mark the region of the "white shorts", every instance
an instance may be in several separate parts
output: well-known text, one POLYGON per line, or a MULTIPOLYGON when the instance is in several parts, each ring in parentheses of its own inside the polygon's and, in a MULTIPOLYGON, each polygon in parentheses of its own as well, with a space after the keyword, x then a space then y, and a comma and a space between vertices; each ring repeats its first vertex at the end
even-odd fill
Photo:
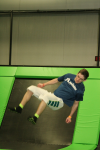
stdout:
POLYGON ((34 96, 40 100, 46 101, 44 102, 53 110, 57 110, 63 107, 64 105, 64 103, 62 99, 54 95, 53 93, 47 91, 47 90, 31 85, 33 86, 30 86, 26 89, 29 90, 33 93, 34 96))

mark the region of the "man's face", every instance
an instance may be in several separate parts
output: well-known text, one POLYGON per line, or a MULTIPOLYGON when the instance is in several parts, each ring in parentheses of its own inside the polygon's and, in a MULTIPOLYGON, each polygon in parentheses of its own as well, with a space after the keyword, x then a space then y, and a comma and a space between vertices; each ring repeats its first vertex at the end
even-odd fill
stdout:
POLYGON ((77 83, 77 84, 82 82, 86 80, 84 80, 84 75, 83 75, 80 73, 78 73, 75 78, 74 81, 75 79, 75 83, 77 83))

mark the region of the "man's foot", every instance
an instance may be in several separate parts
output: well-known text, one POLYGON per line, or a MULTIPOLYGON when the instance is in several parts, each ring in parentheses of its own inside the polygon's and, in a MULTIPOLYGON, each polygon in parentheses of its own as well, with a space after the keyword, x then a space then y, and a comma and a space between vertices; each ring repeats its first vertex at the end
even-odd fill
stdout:
POLYGON ((10 107, 7 109, 13 112, 20 113, 22 112, 22 108, 19 106, 17 107, 10 107))
POLYGON ((30 115, 27 119, 28 121, 35 125, 36 123, 36 119, 34 117, 30 117, 30 115))

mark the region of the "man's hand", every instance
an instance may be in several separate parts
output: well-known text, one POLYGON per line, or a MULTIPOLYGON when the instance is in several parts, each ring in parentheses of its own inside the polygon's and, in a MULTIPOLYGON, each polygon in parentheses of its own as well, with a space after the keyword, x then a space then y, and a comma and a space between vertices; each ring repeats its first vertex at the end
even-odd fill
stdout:
POLYGON ((44 83, 45 84, 40 83, 36 86, 41 88, 48 85, 54 84, 58 82, 58 78, 54 78, 56 79, 53 79, 49 81, 44 83))
POLYGON ((68 123, 72 122, 71 121, 71 118, 74 113, 76 110, 78 106, 79 102, 80 101, 75 101, 72 107, 70 115, 67 117, 65 122, 68 123))
POLYGON ((67 117, 65 122, 67 123, 71 123, 71 118, 67 117))
POLYGON ((44 84, 40 83, 36 86, 41 88, 44 87, 44 84))

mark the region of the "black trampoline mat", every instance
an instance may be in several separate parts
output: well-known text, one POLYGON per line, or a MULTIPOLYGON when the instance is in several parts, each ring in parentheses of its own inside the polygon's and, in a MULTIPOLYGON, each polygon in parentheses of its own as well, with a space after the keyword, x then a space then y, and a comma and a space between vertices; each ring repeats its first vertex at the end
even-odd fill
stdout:
POLYGON ((6 148, 5 149, 11 148, 10 149, 14 150, 12 149, 17 150, 56 150, 61 149, 67 146, 65 145, 66 146, 62 145, 55 145, 47 144, 49 145, 45 144, 37 144, 33 143, 21 142, 14 141, 10 142, 5 141, 1 143, 1 147, 0 148, 2 149, 6 148))
MULTIPOLYGON (((76 119, 77 111, 75 112, 73 116, 72 121, 70 124, 66 124, 65 121, 66 117, 70 114, 71 108, 66 105, 65 104, 63 108, 59 109, 61 110, 53 111, 48 106, 40 116, 36 124, 37 125, 34 125, 27 121, 27 117, 29 116, 33 116, 36 111, 38 106, 41 102, 37 99, 33 95, 30 100, 25 106, 22 112, 22 114, 13 113, 6 109, 4 117, 2 123, 0 131, 0 148, 5 149, 25 149, 23 150, 29 149, 40 150, 44 149, 48 150, 50 149, 54 150, 59 149, 66 147, 71 144, 73 136, 75 124, 76 119)), ((39 83, 43 83, 49 81, 47 80, 27 79, 16 79, 11 93, 7 107, 12 106, 18 106, 25 93, 28 86, 32 85, 36 85, 39 83)), ((53 91, 62 83, 58 83, 53 85, 49 85, 43 88, 51 92, 55 92, 53 91)))

